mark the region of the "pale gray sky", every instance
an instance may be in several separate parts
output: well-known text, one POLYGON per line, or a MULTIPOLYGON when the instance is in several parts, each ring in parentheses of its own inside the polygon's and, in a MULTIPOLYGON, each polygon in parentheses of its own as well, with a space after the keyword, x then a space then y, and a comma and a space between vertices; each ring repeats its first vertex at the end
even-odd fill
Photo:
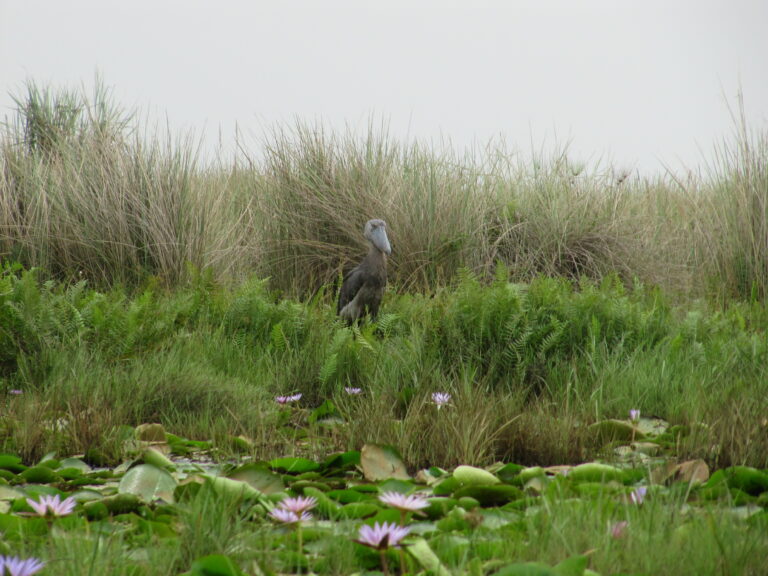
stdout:
POLYGON ((547 149, 570 142, 571 155, 580 160, 610 159, 615 165, 649 172, 662 170, 662 164, 696 166, 733 127, 728 108, 742 88, 748 120, 754 129, 768 129, 768 2, 761 0, 594 0, 506 1, 394 0, 375 2, 360 0, 211 1, 191 0, 0 0, 0 117, 8 113, 12 104, 8 92, 20 93, 25 79, 55 86, 91 86, 98 71, 121 105, 138 108, 151 118, 169 122, 171 129, 204 131, 209 146, 221 134, 225 144, 232 144, 235 125, 256 137, 275 123, 321 119, 332 127, 364 127, 371 116, 388 121, 390 134, 398 139, 450 139, 458 148, 501 135, 526 157, 532 146, 547 149))

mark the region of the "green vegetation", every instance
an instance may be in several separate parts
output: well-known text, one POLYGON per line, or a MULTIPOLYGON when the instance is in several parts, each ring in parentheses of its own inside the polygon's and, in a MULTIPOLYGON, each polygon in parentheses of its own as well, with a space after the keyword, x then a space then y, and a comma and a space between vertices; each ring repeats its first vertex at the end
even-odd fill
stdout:
POLYGON ((397 144, 373 129, 364 137, 332 134, 304 125, 268 136, 259 163, 244 152, 230 164, 198 165, 193 144, 149 138, 99 90, 92 98, 31 87, 0 138, 0 554, 43 558, 44 574, 96 574, 195 574, 349 573, 379 569, 438 574, 760 574, 767 554, 768 382, 768 140, 740 126, 736 143, 722 148, 711 174, 680 180, 615 179, 609 171, 574 166, 564 154, 526 164, 495 147, 478 159, 397 144), (393 246, 389 289, 378 322, 347 328, 335 318, 334 294, 342 266, 362 252, 362 224, 372 216, 387 220, 393 246), (406 522, 405 550, 371 550, 356 542, 362 523, 406 522), (312 520, 280 526, 268 513, 289 494, 316 498, 312 520), (75 511, 60 518, 37 518, 26 501, 47 494, 75 497, 75 511), (388 509, 376 496, 390 490, 429 497, 425 516, 388 509), (643 504, 629 498, 638 488, 648 489, 643 504))

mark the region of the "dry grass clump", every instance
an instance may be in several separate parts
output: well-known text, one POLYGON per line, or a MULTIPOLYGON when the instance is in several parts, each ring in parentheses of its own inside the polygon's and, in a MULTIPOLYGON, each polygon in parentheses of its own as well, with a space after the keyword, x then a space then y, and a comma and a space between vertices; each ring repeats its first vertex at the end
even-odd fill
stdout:
POLYGON ((394 251, 390 266, 400 289, 432 290, 451 281, 459 269, 466 268, 478 273, 492 273, 498 261, 504 261, 515 279, 528 279, 538 274, 599 277, 618 271, 628 282, 636 276, 653 279, 659 254, 653 239, 659 235, 659 221, 653 217, 638 218, 638 211, 655 208, 644 198, 644 181, 616 181, 612 175, 572 170, 564 153, 550 159, 536 159, 533 170, 509 157, 500 147, 486 150, 482 157, 459 157, 452 149, 429 150, 417 144, 402 146, 392 142, 385 132, 370 130, 365 136, 328 134, 322 127, 299 124, 292 130, 275 131, 267 144, 264 177, 254 179, 259 213, 265 217, 259 228, 266 248, 263 267, 277 286, 305 293, 336 279, 342 266, 367 250, 361 232, 366 219, 379 216, 387 221, 394 251))
POLYGON ((132 134, 129 117, 122 117, 103 91, 98 91, 91 102, 81 94, 66 92, 55 95, 30 84, 26 99, 20 100, 16 121, 8 125, 0 143, 0 254, 43 269, 59 278, 85 277, 101 285, 132 284, 152 274, 172 286, 186 279, 191 269, 209 269, 221 276, 231 275, 248 256, 248 205, 242 203, 233 214, 233 196, 227 192, 227 178, 210 178, 197 166, 194 141, 188 140, 162 142, 157 138, 141 138, 132 134))
POLYGON ((689 191, 696 211, 694 235, 695 247, 695 265, 708 292, 717 296, 723 301, 733 298, 739 299, 764 300, 768 292, 768 133, 751 132, 747 127, 743 109, 735 124, 737 128, 732 142, 726 142, 716 150, 716 160, 705 183, 689 191))
POLYGON ((366 136, 328 134, 322 127, 299 124, 292 130, 275 130, 267 144, 263 178, 255 178, 259 211, 264 216, 260 231, 266 250, 263 265, 276 285, 300 292, 313 291, 323 284, 334 281, 344 266, 368 250, 361 230, 368 219, 378 217, 386 220, 394 252, 391 261, 392 273, 402 289, 434 287, 449 280, 460 267, 476 267, 488 239, 487 220, 494 207, 493 197, 478 168, 467 166, 450 152, 434 153, 418 145, 402 146, 370 127, 366 136))
POLYGON ((600 278, 617 272, 626 285, 638 280, 684 296, 764 299, 768 284, 768 137, 748 132, 743 116, 738 119, 736 138, 721 148, 710 174, 645 179, 629 174, 616 175, 610 167, 575 165, 564 150, 522 161, 498 142, 464 156, 448 145, 434 147, 393 141, 385 127, 370 125, 364 134, 332 132, 319 124, 297 123, 291 127, 278 127, 268 134, 258 155, 243 149, 235 161, 200 165, 194 140, 143 136, 139 124, 112 103, 102 87, 90 97, 71 91, 54 92, 31 85, 18 103, 17 113, 0 134, 0 256, 61 278, 84 278, 102 285, 140 286, 151 276, 172 287, 203 270, 220 282, 253 274, 269 278, 272 287, 304 298, 337 279, 344 268, 360 258, 367 248, 361 232, 366 221, 376 216, 387 221, 394 252, 390 262, 391 280, 398 290, 432 292, 452 282, 460 268, 488 278, 502 262, 513 280, 526 281, 538 275, 600 278))

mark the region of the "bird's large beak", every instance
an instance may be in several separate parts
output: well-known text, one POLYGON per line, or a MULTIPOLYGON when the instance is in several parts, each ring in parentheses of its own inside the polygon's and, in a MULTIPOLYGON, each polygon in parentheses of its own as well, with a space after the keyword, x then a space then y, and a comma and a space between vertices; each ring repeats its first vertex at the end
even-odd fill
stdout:
POLYGON ((371 234, 371 240, 376 247, 387 255, 391 255, 392 250, 386 233, 386 229, 382 226, 374 228, 371 234))

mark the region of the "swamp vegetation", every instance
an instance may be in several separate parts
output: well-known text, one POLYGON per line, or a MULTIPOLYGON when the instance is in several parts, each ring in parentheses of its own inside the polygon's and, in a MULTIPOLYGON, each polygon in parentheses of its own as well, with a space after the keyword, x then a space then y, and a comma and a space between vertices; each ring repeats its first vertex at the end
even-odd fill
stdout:
POLYGON ((242 145, 236 157, 202 165, 191 142, 148 136, 99 89, 93 96, 28 86, 0 141, 0 574, 209 575, 400 573, 449 575, 764 574, 768 549, 768 154, 765 135, 751 133, 737 116, 736 138, 720 146, 710 173, 647 179, 574 163, 565 152, 524 161, 498 143, 473 156, 392 142, 383 131, 342 135, 303 123, 265 136, 258 159, 242 145), (362 224, 373 216, 386 219, 392 247, 390 282, 378 319, 348 328, 335 315, 334 299, 343 267, 363 253, 362 224))

